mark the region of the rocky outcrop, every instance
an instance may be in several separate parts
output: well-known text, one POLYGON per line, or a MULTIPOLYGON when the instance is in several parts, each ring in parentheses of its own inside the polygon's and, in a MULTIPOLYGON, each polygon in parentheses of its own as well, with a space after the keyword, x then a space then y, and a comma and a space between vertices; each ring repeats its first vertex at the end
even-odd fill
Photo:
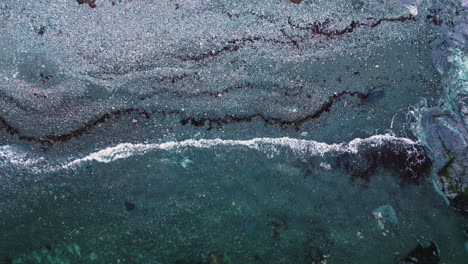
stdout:
POLYGON ((453 207, 463 210, 468 210, 468 177, 467 173, 468 161, 468 72, 467 46, 468 24, 466 24, 467 8, 464 1, 460 0, 461 6, 454 7, 453 11, 456 23, 451 27, 447 27, 436 43, 434 51, 434 63, 443 76, 443 94, 438 107, 427 109, 421 114, 420 123, 421 132, 420 139, 425 142, 432 153, 438 186, 453 207))
POLYGON ((459 209, 468 210, 468 198, 467 177, 468 157, 467 132, 466 125, 457 118, 454 113, 449 111, 438 108, 432 108, 425 112, 423 118, 423 124, 426 136, 426 142, 432 149, 438 184, 441 190, 449 200, 451 205, 459 209))

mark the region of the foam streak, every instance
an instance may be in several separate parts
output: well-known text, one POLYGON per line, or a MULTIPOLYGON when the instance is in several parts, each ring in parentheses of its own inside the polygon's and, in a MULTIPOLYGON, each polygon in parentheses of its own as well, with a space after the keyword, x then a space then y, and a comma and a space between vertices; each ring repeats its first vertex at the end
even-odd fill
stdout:
POLYGON ((417 145, 418 143, 406 138, 396 137, 389 134, 371 136, 368 138, 356 138, 349 142, 330 144, 309 140, 290 138, 286 137, 278 138, 255 138, 248 140, 198 139, 192 139, 176 142, 152 143, 143 144, 123 143, 94 152, 84 157, 65 162, 55 161, 57 162, 49 161, 23 150, 18 147, 8 145, 0 147, 0 166, 6 166, 11 165, 29 169, 33 172, 50 172, 65 169, 71 169, 76 168, 85 163, 91 162, 108 163, 118 160, 128 158, 137 155, 143 155, 151 151, 159 150, 174 151, 182 151, 189 148, 207 149, 217 147, 242 147, 261 151, 269 155, 277 153, 283 148, 289 149, 298 155, 315 156, 323 156, 327 154, 340 154, 345 153, 356 154, 362 145, 371 146, 378 146, 388 142, 394 142, 401 143, 405 145, 417 145))

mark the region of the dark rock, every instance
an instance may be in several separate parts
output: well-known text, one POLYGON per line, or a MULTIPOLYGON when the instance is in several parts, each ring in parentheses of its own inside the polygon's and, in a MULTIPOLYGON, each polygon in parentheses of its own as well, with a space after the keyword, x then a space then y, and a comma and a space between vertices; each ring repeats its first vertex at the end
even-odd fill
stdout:
POLYGON ((462 193, 456 196, 456 197, 451 199, 450 202, 451 206, 461 209, 468 210, 468 196, 466 193, 462 193))
POLYGON ((44 35, 45 31, 46 30, 44 26, 41 26, 38 31, 37 33, 40 35, 44 35))
POLYGON ((96 8, 95 0, 77 0, 78 4, 85 4, 85 3, 89 5, 92 8, 96 8))
POLYGON ((450 202, 451 206, 463 210, 468 210, 468 175, 467 171, 468 165, 468 145, 466 139, 468 136, 468 132, 464 125, 463 121, 450 111, 442 110, 439 108, 432 108, 424 112, 421 122, 425 135, 426 142, 432 152, 434 163, 434 168, 437 173, 437 182, 442 192, 446 195, 450 202))
POLYGON ((361 178, 367 182, 370 181, 370 177, 376 175, 380 169, 385 169, 398 175, 403 183, 419 184, 423 178, 429 174, 432 163, 425 150, 421 145, 415 145, 400 141, 389 141, 384 143, 376 145, 366 145, 360 146, 357 153, 346 153, 337 157, 337 166, 351 175, 353 179, 361 178))
POLYGON ((411 251, 407 256, 398 263, 400 264, 435 264, 439 263, 440 260, 439 255, 439 250, 437 246, 434 242, 431 242, 429 246, 425 247, 419 244, 416 248, 411 251))
POLYGON ((125 207, 127 211, 131 211, 135 209, 136 207, 136 205, 135 204, 128 201, 125 201, 125 207))

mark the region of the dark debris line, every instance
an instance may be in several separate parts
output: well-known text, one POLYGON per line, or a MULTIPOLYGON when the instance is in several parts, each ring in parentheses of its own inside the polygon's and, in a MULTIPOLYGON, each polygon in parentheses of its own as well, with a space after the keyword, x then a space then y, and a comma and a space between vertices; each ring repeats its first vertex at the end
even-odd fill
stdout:
POLYGON ((95 119, 85 122, 83 126, 68 133, 60 135, 50 135, 42 137, 27 136, 22 134, 19 130, 10 125, 3 117, 0 117, 0 123, 4 127, 0 129, 5 129, 8 134, 18 136, 20 140, 25 141, 33 142, 43 144, 51 144, 59 142, 66 142, 72 139, 80 137, 85 134, 89 133, 91 129, 98 125, 103 123, 112 118, 118 118, 126 114, 130 114, 136 112, 143 115, 148 116, 148 113, 142 111, 138 109, 128 108, 130 109, 122 109, 113 111, 105 114, 95 119))
POLYGON ((200 127, 208 123, 207 130, 211 130, 215 125, 220 126, 224 124, 246 122, 252 122, 255 118, 259 118, 264 121, 265 125, 278 125, 283 128, 286 128, 292 126, 294 127, 296 131, 299 130, 301 125, 309 120, 318 118, 325 112, 329 112, 334 103, 340 100, 344 95, 357 96, 360 100, 365 100, 368 96, 368 94, 357 92, 352 92, 347 90, 333 95, 324 103, 322 105, 319 109, 312 113, 307 115, 304 117, 292 120, 287 120, 279 118, 266 116, 262 113, 256 113, 251 115, 243 116, 227 115, 223 117, 215 118, 205 117, 197 118, 193 117, 189 117, 185 118, 180 121, 182 125, 190 124, 196 127, 200 127))
MULTIPOLYGON (((318 21, 301 26, 292 22, 291 17, 288 18, 288 24, 292 30, 293 29, 305 30, 315 35, 319 35, 327 37, 339 36, 351 33, 356 29, 361 27, 374 28, 378 26, 383 22, 393 22, 416 21, 415 17, 411 15, 406 16, 402 16, 395 18, 367 18, 368 21, 373 20, 376 22, 370 23, 365 23, 358 21, 352 20, 348 26, 340 30, 327 31, 327 26, 332 20, 327 18, 324 22, 318 21)), ((311 38, 311 36, 300 36, 288 35, 284 29, 279 30, 283 36, 287 38, 286 41, 277 39, 258 37, 246 37, 239 39, 228 40, 227 45, 220 49, 185 57, 178 57, 183 61, 199 61, 217 56, 226 52, 233 52, 237 51, 245 45, 262 41, 267 43, 291 45, 298 47, 299 44, 304 41, 311 38)))
MULTIPOLYGON (((214 125, 219 125, 231 123, 250 122, 257 118, 259 118, 265 122, 265 125, 278 125, 283 128, 292 126, 298 131, 300 126, 307 121, 313 119, 318 118, 325 112, 329 112, 334 103, 346 95, 355 96, 364 101, 369 95, 358 92, 352 92, 347 90, 333 95, 316 111, 304 117, 292 120, 287 120, 279 118, 266 116, 262 113, 258 113, 247 116, 237 117, 234 115, 227 115, 223 117, 217 118, 201 117, 203 118, 188 117, 181 119, 180 124, 185 125, 190 124, 196 127, 200 127, 208 123, 207 130, 211 130, 214 125)), ((28 136, 24 135, 17 129, 7 122, 6 119, 0 116, 0 130, 5 129, 7 133, 14 136, 18 136, 19 140, 33 142, 48 145, 61 142, 66 142, 89 133, 95 127, 113 118, 119 118, 125 115, 136 113, 148 118, 155 114, 160 114, 164 116, 175 114, 182 114, 179 110, 166 111, 162 110, 156 111, 147 111, 137 108, 127 108, 113 111, 106 113, 95 119, 90 120, 84 123, 83 126, 65 134, 57 135, 49 135, 41 137, 28 136)))
MULTIPOLYGON (((77 1, 79 5, 84 4, 88 4, 90 8, 95 8, 98 6, 95 4, 95 0, 77 0, 77 1)), ((303 0, 290 0, 291 2, 296 4, 300 4, 303 0)), ((181 6, 178 4, 176 4, 176 9, 177 9, 181 6)), ((115 5, 115 3, 113 0, 112 5, 115 5)))
MULTIPOLYGON (((214 124, 219 126, 223 124, 245 122, 250 122, 257 118, 262 119, 266 125, 278 125, 283 128, 291 126, 298 130, 302 124, 311 119, 319 118, 324 112, 328 112, 334 103, 339 100, 344 95, 356 96, 363 100, 369 95, 357 92, 344 91, 330 97, 318 110, 304 117, 293 120, 286 120, 279 118, 265 116, 264 114, 260 113, 253 114, 248 116, 238 117, 234 115, 228 115, 218 118, 201 117, 203 118, 187 117, 179 121, 183 125, 190 124, 197 127, 203 126, 208 123, 207 131, 212 129, 214 124)), ((23 135, 20 131, 12 126, 2 117, 0 117, 0 123, 4 129, 11 135, 18 135, 20 140, 34 142, 42 144, 52 144, 58 142, 65 142, 83 135, 89 133, 92 128, 107 121, 112 118, 118 118, 125 114, 137 113, 148 118, 155 113, 159 113, 164 115, 171 114, 180 114, 180 111, 174 110, 167 113, 163 111, 156 111, 148 112, 141 109, 122 109, 106 113, 95 119, 85 122, 83 126, 66 134, 58 135, 49 135, 42 137, 36 137, 23 135)), ((348 26, 341 30, 327 31, 326 28, 331 19, 327 19, 323 22, 317 21, 302 26, 294 24, 289 17, 288 21, 289 26, 293 29, 305 30, 310 32, 314 35, 322 35, 328 37, 343 35, 354 31, 354 29, 361 27, 376 27, 383 22, 388 22, 405 21, 409 20, 416 21, 415 17, 410 15, 396 18, 367 18, 376 22, 370 23, 363 23, 353 20, 348 26)), ((238 50, 243 46, 260 41, 268 42, 276 44, 291 44, 296 46, 302 41, 310 37, 303 37, 300 39, 294 39, 294 36, 288 36, 283 29, 281 33, 289 40, 285 41, 274 39, 270 39, 259 37, 235 39, 228 41, 227 45, 219 50, 208 52, 179 59, 187 61, 187 60, 198 61, 217 56, 225 52, 234 52, 238 50)), ((87 4, 92 8, 96 7, 95 0, 77 0, 78 4, 87 4)), ((294 3, 299 4, 302 0, 290 0, 294 3)))

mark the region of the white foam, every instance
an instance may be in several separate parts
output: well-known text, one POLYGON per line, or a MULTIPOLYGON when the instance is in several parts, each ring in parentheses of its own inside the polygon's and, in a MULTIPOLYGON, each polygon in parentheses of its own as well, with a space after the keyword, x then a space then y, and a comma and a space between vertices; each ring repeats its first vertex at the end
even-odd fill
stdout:
POLYGON ((227 147, 244 147, 261 151, 270 154, 278 153, 281 148, 288 148, 297 154, 313 156, 323 156, 329 152, 342 153, 346 152, 353 153, 357 153, 359 148, 363 144, 368 144, 372 146, 376 146, 388 141, 399 141, 405 144, 413 145, 417 143, 407 138, 402 138, 387 134, 382 135, 376 135, 365 139, 359 138, 354 139, 348 143, 327 144, 322 142, 284 137, 280 138, 256 138, 248 140, 237 140, 209 139, 197 139, 199 140, 190 139, 178 142, 173 142, 142 144, 137 144, 125 143, 110 147, 91 154, 83 158, 77 159, 63 166, 65 168, 73 167, 83 163, 92 161, 106 163, 136 155, 141 155, 146 153, 151 150, 168 150, 181 151, 188 148, 210 148, 222 146, 227 147))
POLYGON ((30 169, 33 172, 55 171, 65 169, 72 169, 80 166, 85 163, 94 162, 105 163, 109 163, 117 160, 124 159, 137 155, 143 155, 151 151, 160 150, 179 152, 191 148, 205 149, 219 147, 236 147, 253 149, 261 151, 270 156, 276 155, 283 149, 288 149, 301 156, 322 156, 332 153, 357 153, 361 145, 377 146, 390 141, 395 141, 410 145, 418 144, 410 139, 398 137, 388 134, 383 135, 377 135, 367 138, 356 138, 349 142, 330 144, 309 140, 290 138, 286 137, 278 138, 255 138, 247 140, 213 139, 190 139, 179 142, 175 141, 160 143, 135 144, 131 143, 124 143, 103 149, 83 157, 66 162, 46 162, 41 158, 34 155, 17 147, 11 146, 4 146, 0 147, 0 166, 6 166, 8 165, 19 166, 30 169))
POLYGON ((38 172, 38 165, 45 160, 41 157, 37 156, 21 149, 15 146, 9 145, 0 146, 0 168, 11 166, 22 167, 31 169, 34 172, 38 172))

